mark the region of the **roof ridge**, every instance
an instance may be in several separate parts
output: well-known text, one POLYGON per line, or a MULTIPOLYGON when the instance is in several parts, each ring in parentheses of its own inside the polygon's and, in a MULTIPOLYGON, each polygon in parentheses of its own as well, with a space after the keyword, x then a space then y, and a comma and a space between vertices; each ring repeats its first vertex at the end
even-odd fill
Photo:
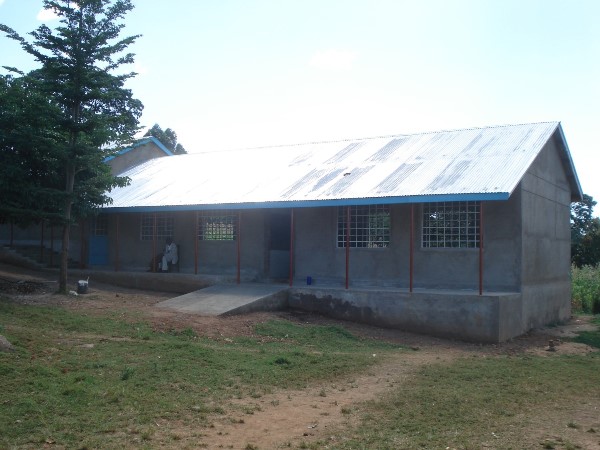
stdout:
POLYGON ((505 124, 485 126, 476 127, 460 128, 431 131, 426 131, 411 133, 402 133, 356 138, 345 138, 325 140, 308 141, 296 143, 285 144, 263 145, 252 147, 243 147, 215 150, 211 150, 193 153, 191 154, 203 154, 227 152, 232 152, 248 150, 273 149, 287 147, 296 147, 308 145, 327 144, 346 142, 351 142, 371 140, 388 138, 401 137, 447 133, 475 130, 491 129, 532 125, 551 124, 560 124, 560 121, 540 121, 538 122, 526 122, 514 124, 505 124))

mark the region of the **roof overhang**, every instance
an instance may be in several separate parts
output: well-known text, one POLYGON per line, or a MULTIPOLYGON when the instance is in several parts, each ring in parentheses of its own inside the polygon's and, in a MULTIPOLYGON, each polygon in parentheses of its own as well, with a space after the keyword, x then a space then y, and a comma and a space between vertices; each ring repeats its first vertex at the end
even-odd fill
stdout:
POLYGON ((487 194, 451 194, 427 196, 413 196, 365 198, 322 200, 296 201, 283 201, 248 203, 238 203, 195 205, 175 205, 128 207, 104 207, 103 211, 114 213, 138 213, 161 212, 197 211, 216 210, 240 210, 305 208, 350 206, 392 204, 411 204, 441 202, 470 201, 504 201, 509 199, 510 194, 506 192, 487 194))

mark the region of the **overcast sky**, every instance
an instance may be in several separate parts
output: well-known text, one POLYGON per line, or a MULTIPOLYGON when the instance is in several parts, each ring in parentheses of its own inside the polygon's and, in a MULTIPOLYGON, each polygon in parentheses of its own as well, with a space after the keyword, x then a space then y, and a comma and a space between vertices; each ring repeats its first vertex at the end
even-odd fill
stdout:
MULTIPOLYGON (((509 124, 550 121, 561 121, 584 192, 600 201, 600 152, 598 148, 600 125, 600 2, 596 0, 251 0, 182 0, 164 1, 134 0, 136 8, 126 16, 124 35, 142 34, 131 50, 137 55, 134 70, 140 74, 128 85, 145 106, 142 125, 171 127, 189 152, 397 134, 509 124)), ((42 11, 42 0, 0 0, 0 22, 24 34, 44 23, 50 26, 57 23, 50 13, 42 11)), ((15 42, 0 36, 0 64, 30 70, 36 66, 15 42)))

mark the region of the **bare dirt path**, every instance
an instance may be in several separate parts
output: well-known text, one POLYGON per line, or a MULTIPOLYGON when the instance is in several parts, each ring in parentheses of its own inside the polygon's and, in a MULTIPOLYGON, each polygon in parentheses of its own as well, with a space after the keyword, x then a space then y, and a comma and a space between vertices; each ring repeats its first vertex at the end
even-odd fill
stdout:
MULTIPOLYGON (((373 354, 378 363, 362 374, 333 382, 313 385, 301 390, 276 391, 258 398, 243 398, 222 406, 224 413, 213 419, 212 426, 200 432, 171 424, 157 424, 158 428, 163 427, 167 434, 180 436, 176 444, 167 444, 163 447, 190 448, 273 449, 299 446, 316 441, 335 443, 333 430, 351 426, 357 417, 363 402, 382 398, 409 380, 424 365, 449 361, 459 357, 521 354, 527 352, 551 357, 556 354, 592 352, 588 346, 562 341, 578 331, 591 328, 583 319, 574 318, 568 325, 536 331, 502 344, 484 346, 440 339, 397 331, 344 322, 343 326, 354 334, 399 344, 403 349, 385 356, 373 354), (556 352, 548 352, 550 340, 556 343, 556 352)), ((92 285, 85 296, 55 296, 54 273, 37 272, 0 264, 0 292, 24 304, 41 305, 57 305, 76 310, 85 310, 87 314, 113 312, 119 312, 124 316, 147 320, 157 329, 166 330, 192 328, 197 334, 216 339, 226 339, 242 335, 252 336, 255 324, 277 317, 304 323, 324 324, 341 323, 310 314, 294 313, 260 313, 222 318, 185 314, 152 307, 157 303, 174 295, 172 294, 121 288, 108 285, 92 285)), ((539 442, 552 434, 561 418, 558 412, 549 410, 535 419, 532 442, 539 442)), ((580 417, 583 423, 600 424, 600 401, 596 401, 578 405, 571 415, 580 417)), ((578 439, 583 448, 600 448, 599 439, 591 434, 581 436, 581 432, 578 439)))

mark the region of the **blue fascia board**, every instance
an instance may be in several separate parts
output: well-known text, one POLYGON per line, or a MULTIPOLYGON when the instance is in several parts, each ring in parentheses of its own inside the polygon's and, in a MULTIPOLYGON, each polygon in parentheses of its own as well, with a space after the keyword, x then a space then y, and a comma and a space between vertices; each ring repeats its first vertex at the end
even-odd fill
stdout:
POLYGON ((570 150, 565 137, 564 132, 560 123, 559 123, 557 127, 558 134, 562 144, 564 148, 564 151, 568 165, 568 172, 567 177, 570 182, 572 190, 571 195, 572 201, 583 201, 583 192, 575 167, 570 150))
POLYGON ((210 210, 232 210, 271 209, 294 208, 372 205, 389 204, 406 204, 461 201, 507 201, 511 194, 503 192, 488 194, 483 193, 461 194, 423 195, 395 197, 368 198, 300 201, 280 201, 268 202, 187 205, 124 207, 107 207, 101 208, 107 212, 132 213, 193 211, 210 210))

